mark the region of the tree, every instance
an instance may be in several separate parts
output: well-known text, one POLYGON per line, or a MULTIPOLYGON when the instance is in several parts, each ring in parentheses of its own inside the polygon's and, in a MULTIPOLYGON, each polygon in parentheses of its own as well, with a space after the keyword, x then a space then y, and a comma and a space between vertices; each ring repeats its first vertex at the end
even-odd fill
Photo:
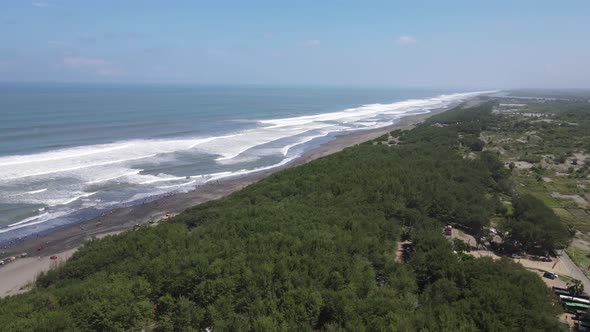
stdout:
POLYGON ((509 218, 505 224, 505 229, 509 234, 509 239, 515 240, 521 243, 526 250, 531 250, 535 248, 542 253, 547 252, 551 252, 557 248, 565 246, 571 236, 568 229, 560 220, 551 209, 550 209, 539 199, 529 194, 514 196, 512 200, 514 209, 513 217, 509 218))
POLYGON ((568 290, 572 296, 578 296, 584 294, 584 286, 581 281, 573 278, 570 284, 568 284, 568 290))

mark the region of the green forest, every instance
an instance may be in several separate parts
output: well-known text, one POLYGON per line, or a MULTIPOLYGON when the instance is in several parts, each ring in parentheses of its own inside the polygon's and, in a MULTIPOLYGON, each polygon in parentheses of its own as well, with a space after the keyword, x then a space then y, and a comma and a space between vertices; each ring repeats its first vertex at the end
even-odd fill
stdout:
POLYGON ((453 244, 442 235, 442 226, 450 224, 466 229, 480 240, 493 217, 507 218, 512 237, 526 246, 552 250, 568 240, 569 232, 550 209, 539 209, 539 199, 516 192, 509 172, 494 152, 482 151, 481 132, 501 124, 492 113, 493 101, 473 108, 457 108, 432 117, 412 130, 391 132, 395 145, 380 138, 303 165, 283 170, 225 198, 197 206, 156 227, 142 227, 126 233, 86 243, 66 264, 41 276, 30 292, 0 300, 0 326, 3 331, 205 331, 352 331, 558 331, 562 328, 556 317, 562 310, 554 296, 537 275, 508 260, 478 259, 453 251, 453 244), (412 239, 412 249, 406 262, 396 262, 397 243, 403 236, 412 239), (499 196, 513 195, 516 211, 509 218, 499 196), (543 220, 541 227, 532 221, 543 220))

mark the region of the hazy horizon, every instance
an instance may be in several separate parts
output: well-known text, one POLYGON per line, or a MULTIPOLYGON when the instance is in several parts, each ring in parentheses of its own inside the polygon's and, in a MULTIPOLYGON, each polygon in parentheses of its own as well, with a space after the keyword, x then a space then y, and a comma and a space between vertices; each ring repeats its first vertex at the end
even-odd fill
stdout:
POLYGON ((586 18, 590 3, 571 0, 566 4, 543 1, 498 1, 486 4, 466 1, 406 3, 377 1, 358 3, 346 1, 335 4, 306 1, 286 5, 268 1, 211 3, 180 1, 170 4, 156 1, 83 3, 67 0, 25 2, 11 0, 3 4, 0 16, 0 81, 6 82, 237 85, 296 85, 478 89, 563 88, 590 89, 590 47, 585 41, 590 30, 590 22, 586 18))

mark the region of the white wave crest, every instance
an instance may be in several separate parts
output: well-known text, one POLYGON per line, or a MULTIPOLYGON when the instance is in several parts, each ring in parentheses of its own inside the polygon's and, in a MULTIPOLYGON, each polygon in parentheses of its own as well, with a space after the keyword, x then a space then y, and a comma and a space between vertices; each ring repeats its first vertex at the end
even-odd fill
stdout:
POLYGON ((6 228, 0 229, 0 234, 27 227, 44 223, 52 220, 56 218, 62 217, 72 212, 69 210, 64 210, 51 213, 43 213, 37 216, 30 217, 9 225, 6 228))

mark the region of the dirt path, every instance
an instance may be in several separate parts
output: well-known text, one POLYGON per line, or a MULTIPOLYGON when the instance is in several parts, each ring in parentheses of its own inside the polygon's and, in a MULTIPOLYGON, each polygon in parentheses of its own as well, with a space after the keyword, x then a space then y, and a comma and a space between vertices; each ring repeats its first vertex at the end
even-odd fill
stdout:
POLYGON ((399 241, 397 246, 396 257, 396 262, 403 263, 404 261, 404 250, 407 245, 411 245, 412 242, 410 241, 399 241))
MULTIPOLYGON (((554 280, 543 277, 543 274, 547 271, 555 273, 560 276, 565 276, 581 280, 584 284, 584 290, 590 290, 590 288, 586 288, 586 282, 590 287, 590 283, 585 276, 569 258, 564 252, 565 255, 553 260, 552 262, 545 262, 538 260, 534 260, 527 258, 508 258, 518 263, 527 269, 539 275, 549 288, 554 286, 561 287, 566 287, 566 282, 559 279, 554 280), (574 265, 570 267, 570 263, 574 265), (580 273, 579 275, 576 271, 580 273)), ((503 256, 496 255, 494 252, 486 250, 472 250, 469 254, 475 257, 481 258, 482 257, 489 257, 495 260, 501 259, 503 256)))

